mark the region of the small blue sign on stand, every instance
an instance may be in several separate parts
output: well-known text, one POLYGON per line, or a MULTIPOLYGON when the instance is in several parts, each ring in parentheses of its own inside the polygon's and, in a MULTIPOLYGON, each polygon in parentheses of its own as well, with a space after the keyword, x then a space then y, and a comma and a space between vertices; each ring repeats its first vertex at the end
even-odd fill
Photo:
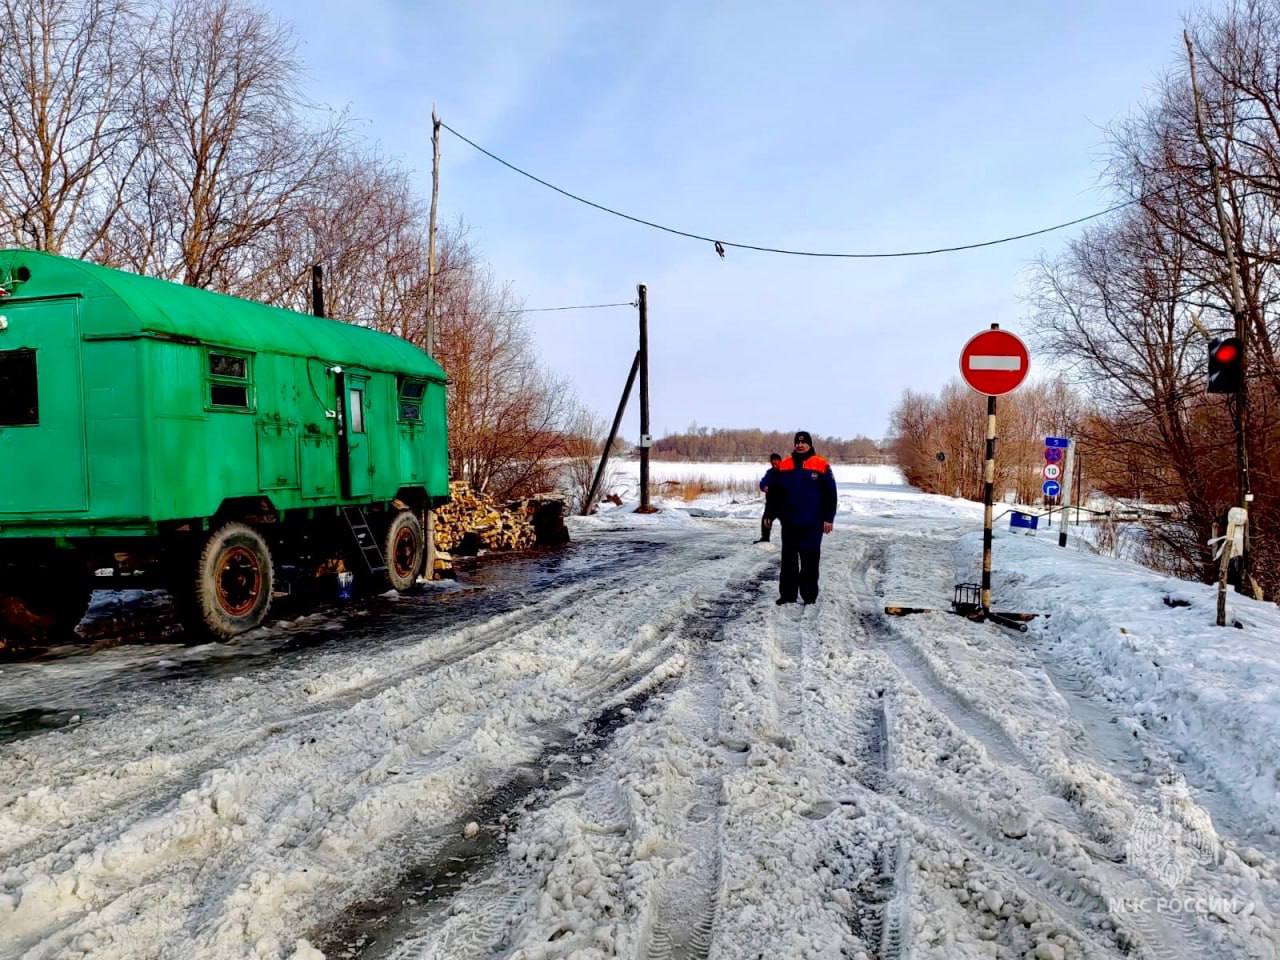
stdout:
POLYGON ((1045 497, 1056 497, 1060 495, 1061 491, 1061 484, 1055 480, 1046 480, 1042 485, 1042 491, 1045 497))
POLYGON ((1038 529, 1038 516, 1025 514, 1017 511, 1011 512, 1010 527, 1034 530, 1038 529))
POLYGON ((1070 444, 1069 438, 1059 437, 1045 437, 1045 446, 1052 448, 1067 448, 1070 444))

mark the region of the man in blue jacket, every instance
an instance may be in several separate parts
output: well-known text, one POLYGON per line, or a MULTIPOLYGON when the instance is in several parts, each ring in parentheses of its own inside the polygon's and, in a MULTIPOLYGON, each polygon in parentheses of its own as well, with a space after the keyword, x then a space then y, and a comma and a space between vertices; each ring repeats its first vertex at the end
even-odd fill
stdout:
MULTIPOLYGON (((770 467, 759 482, 759 489, 767 494, 770 481, 782 459, 781 455, 773 452, 769 457, 770 467)), ((772 519, 766 509, 761 518, 761 537, 756 543, 766 543, 770 542, 772 526, 772 519)))
POLYGON ((793 454, 780 462, 769 482, 766 499, 766 517, 780 519, 782 526, 782 546, 779 605, 796 602, 798 596, 806 604, 814 603, 818 595, 819 568, 822 536, 831 532, 837 507, 836 483, 829 464, 814 452, 811 435, 805 430, 795 433, 793 454))

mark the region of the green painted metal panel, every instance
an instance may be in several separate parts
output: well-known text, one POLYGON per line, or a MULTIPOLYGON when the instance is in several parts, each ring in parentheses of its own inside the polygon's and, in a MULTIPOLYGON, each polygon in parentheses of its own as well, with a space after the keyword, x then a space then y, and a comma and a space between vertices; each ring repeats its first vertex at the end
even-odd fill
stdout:
POLYGON ((268 496, 278 510, 390 499, 405 485, 422 485, 430 496, 448 495, 443 371, 417 348, 392 336, 42 254, 0 250, 0 314, 39 318, 0 333, 0 350, 20 344, 13 330, 40 328, 39 350, 58 356, 58 370, 40 371, 41 409, 51 411, 21 449, 6 438, 10 431, 0 426, 0 458, 30 465, 0 502, 12 516, 0 515, 0 538, 46 530, 50 536, 84 536, 86 530, 152 532, 156 523, 209 517, 227 498, 268 496), (349 389, 359 389, 363 431, 352 435, 353 488, 350 502, 340 498, 335 368, 345 371, 349 389), (403 422, 399 398, 403 383, 424 383, 417 421, 403 422), (55 448, 59 456, 41 461, 32 451, 55 448), (30 277, 15 283, 20 266, 29 269, 30 277))
POLYGON ((4 475, 0 482, 0 515, 16 513, 74 513, 88 509, 88 495, 82 381, 75 300, 63 299, 39 306, 1 300, 0 362, 4 362, 10 386, 4 411, 0 411, 0 464, 4 464, 4 475))

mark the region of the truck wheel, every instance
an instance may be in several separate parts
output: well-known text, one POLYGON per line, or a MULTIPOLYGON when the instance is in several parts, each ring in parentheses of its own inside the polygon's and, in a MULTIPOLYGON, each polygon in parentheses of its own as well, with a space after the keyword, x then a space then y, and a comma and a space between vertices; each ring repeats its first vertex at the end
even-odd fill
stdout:
POLYGON ((217 640, 225 640, 259 626, 266 617, 271 603, 274 578, 272 557, 266 541, 256 530, 240 522, 230 522, 210 533, 196 563, 192 617, 195 625, 217 640))
POLYGON ((390 587, 400 592, 406 592, 414 587, 424 559, 425 539, 421 523, 412 511, 403 510, 394 515, 388 527, 384 542, 384 555, 387 568, 387 579, 390 587))

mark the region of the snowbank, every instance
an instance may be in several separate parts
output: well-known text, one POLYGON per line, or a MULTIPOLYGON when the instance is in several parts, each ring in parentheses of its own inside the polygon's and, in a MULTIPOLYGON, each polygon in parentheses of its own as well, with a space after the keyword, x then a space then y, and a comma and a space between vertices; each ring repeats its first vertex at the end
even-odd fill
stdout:
MULTIPOLYGON (((1031 633, 1045 642, 1047 656, 1083 681, 1089 690, 1126 706, 1143 730, 1188 756, 1212 784, 1273 833, 1280 830, 1280 608, 1232 593, 1228 596, 1228 619, 1241 627, 1215 627, 1216 587, 1165 577, 1137 564, 1058 547, 1056 530, 1052 537, 999 536, 995 546, 999 606, 1038 611, 1051 615, 1035 622, 1031 633)), ((977 532, 962 541, 963 556, 971 565, 982 549, 977 532)))

